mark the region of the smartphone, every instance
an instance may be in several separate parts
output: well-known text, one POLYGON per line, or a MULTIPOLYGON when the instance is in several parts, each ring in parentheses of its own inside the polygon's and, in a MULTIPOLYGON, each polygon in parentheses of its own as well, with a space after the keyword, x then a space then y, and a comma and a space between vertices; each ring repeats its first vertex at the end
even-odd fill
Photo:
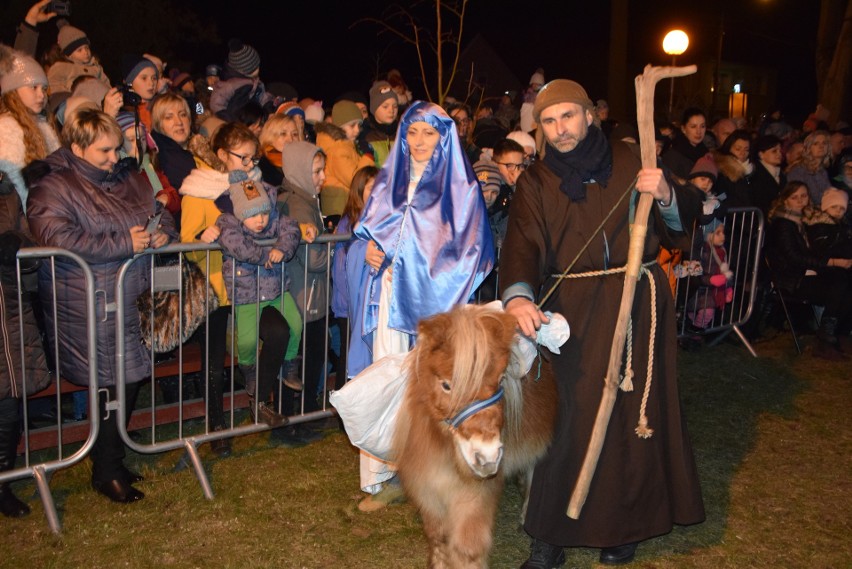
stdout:
POLYGON ((152 234, 157 232, 162 215, 162 212, 155 214, 153 214, 148 218, 145 229, 147 233, 152 234))
POLYGON ((48 14, 52 12, 61 17, 68 17, 71 13, 71 9, 70 0, 54 0, 48 4, 45 10, 48 14))

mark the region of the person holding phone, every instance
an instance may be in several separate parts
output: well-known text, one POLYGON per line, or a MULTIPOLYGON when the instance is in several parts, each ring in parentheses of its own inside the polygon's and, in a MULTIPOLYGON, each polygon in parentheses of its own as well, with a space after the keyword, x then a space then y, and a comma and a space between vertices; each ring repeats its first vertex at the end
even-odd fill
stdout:
MULTIPOLYGON (((133 167, 134 161, 117 159, 123 136, 115 120, 101 111, 87 109, 76 113, 63 132, 65 145, 45 159, 38 171, 44 174, 32 183, 27 215, 32 232, 39 245, 70 250, 81 256, 92 268, 95 289, 104 293, 96 295, 97 355, 100 427, 92 452, 92 488, 113 501, 125 503, 141 500, 145 495, 131 485, 143 479, 124 465, 125 448, 119 434, 115 413, 106 413, 106 402, 116 397, 116 310, 108 308, 115 303, 116 278, 122 263, 150 247, 160 248, 176 237, 173 218, 153 197, 144 176, 133 167)), ((89 363, 87 359, 86 302, 85 284, 81 268, 72 261, 57 257, 55 261, 55 299, 50 264, 42 264, 39 274, 39 287, 49 338, 58 350, 63 377, 78 385, 88 385, 89 363)), ((136 303, 138 297, 147 290, 150 261, 146 259, 131 266, 124 279, 124 304, 126 405, 128 422, 140 384, 151 376, 151 357, 141 340, 140 318, 136 303)))

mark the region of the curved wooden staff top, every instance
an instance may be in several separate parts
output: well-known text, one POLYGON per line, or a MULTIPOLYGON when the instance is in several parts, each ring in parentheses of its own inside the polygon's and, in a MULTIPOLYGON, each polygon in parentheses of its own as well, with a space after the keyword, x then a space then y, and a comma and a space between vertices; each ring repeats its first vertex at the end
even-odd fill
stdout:
MULTIPOLYGON (((642 193, 635 211, 634 223, 631 227, 627 264, 623 291, 601 400, 587 451, 567 509, 567 516, 577 520, 587 497, 600 455, 616 397, 627 332, 627 327, 634 299, 636 283, 639 277, 647 229, 647 223, 653 199, 649 193, 642 193)), ((637 106, 637 117, 640 142, 642 168, 657 168, 657 162, 654 125, 654 88, 661 79, 686 76, 695 73, 698 68, 694 65, 683 67, 654 67, 647 65, 643 73, 635 78, 637 106)))

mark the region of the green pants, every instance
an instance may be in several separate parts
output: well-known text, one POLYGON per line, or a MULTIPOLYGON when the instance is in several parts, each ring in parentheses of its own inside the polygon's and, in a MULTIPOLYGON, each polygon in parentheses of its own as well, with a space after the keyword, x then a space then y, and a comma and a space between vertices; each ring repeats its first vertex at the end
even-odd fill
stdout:
POLYGON ((266 306, 273 306, 282 313, 290 329, 290 336, 284 360, 292 360, 298 355, 302 329, 302 319, 295 301, 289 292, 285 292, 283 296, 257 304, 253 303, 235 306, 236 333, 238 362, 242 365, 254 365, 256 361, 258 336, 257 325, 258 312, 257 307, 262 311, 266 306))

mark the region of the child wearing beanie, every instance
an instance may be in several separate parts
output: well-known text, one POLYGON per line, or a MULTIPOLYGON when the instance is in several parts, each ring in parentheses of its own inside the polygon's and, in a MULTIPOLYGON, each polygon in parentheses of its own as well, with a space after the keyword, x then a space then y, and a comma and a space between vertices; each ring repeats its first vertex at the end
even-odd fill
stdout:
POLYGON ((706 225, 714 219, 724 219, 727 209, 724 204, 726 194, 717 195, 713 189, 718 176, 718 170, 712 154, 708 153, 696 161, 686 180, 689 184, 701 191, 702 195, 702 213, 696 222, 700 225, 706 225))
POLYGON ((13 183, 25 210, 29 191, 22 175, 22 169, 33 161, 42 159, 59 148, 60 142, 47 109, 47 94, 48 80, 42 67, 33 58, 0 44, 0 171, 13 183))
MULTIPOLYGON (((159 73, 154 62, 147 57, 135 55, 128 55, 123 58, 122 65, 122 85, 138 97, 136 104, 123 106, 123 110, 133 113, 138 113, 140 120, 151 133, 153 129, 150 107, 158 89, 159 73)), ((125 101, 129 100, 125 96, 125 101)))
POLYGON ((259 77, 260 71, 260 58, 258 53, 252 46, 245 44, 239 39, 234 38, 229 41, 229 51, 225 68, 225 78, 214 85, 210 100, 210 107, 213 112, 225 120, 233 120, 234 116, 223 116, 223 113, 235 115, 241 107, 251 101, 256 103, 270 114, 275 110, 272 105, 274 98, 266 89, 259 77))
MULTIPOLYGON (((277 189, 262 182, 255 158, 258 146, 257 139, 245 126, 229 124, 217 130, 213 144, 219 157, 226 165, 228 190, 215 201, 223 213, 216 220, 224 258, 223 271, 229 297, 234 304, 239 365, 246 382, 246 389, 251 398, 250 410, 257 421, 275 427, 285 425, 287 418, 276 411, 272 401, 273 391, 277 392, 276 381, 284 361, 284 356, 293 335, 298 349, 299 331, 294 334, 284 315, 282 283, 283 264, 295 255, 301 236, 299 225, 294 219, 280 215, 274 207, 277 189), (277 239, 274 247, 259 245, 256 240, 277 239), (258 340, 264 342, 257 357, 258 340)), ((298 378, 287 376, 284 380, 286 388, 301 392, 302 385, 298 378)))
MULTIPOLYGON (((332 216, 332 220, 339 219, 347 203, 353 177, 361 167, 375 165, 370 154, 360 155, 356 143, 361 131, 362 117, 360 110, 354 101, 342 100, 336 103, 332 109, 332 122, 318 122, 314 126, 316 133, 316 142, 326 155, 325 170, 325 181, 320 194, 322 215, 326 217, 332 216)), ((334 226, 326 229, 334 230, 334 226)))
POLYGON ((398 96, 389 82, 385 81, 376 81, 369 91, 370 111, 370 116, 364 126, 361 139, 371 150, 376 166, 380 168, 389 154, 395 138, 398 124, 399 112, 398 96))
POLYGON ((829 258, 852 258, 852 228, 849 224, 846 215, 848 210, 849 196, 845 191, 834 188, 829 188, 824 191, 819 210, 806 210, 803 220, 811 249, 817 254, 829 258))
POLYGON ((91 76, 101 82, 109 89, 110 81, 97 59, 92 53, 89 39, 83 31, 73 26, 65 19, 61 19, 56 21, 59 29, 55 51, 56 60, 48 69, 47 73, 51 95, 62 92, 71 92, 76 79, 81 76, 91 76))
POLYGON ((725 225, 720 221, 715 219, 700 228, 700 232, 703 238, 699 251, 699 255, 702 273, 698 278, 699 285, 687 305, 687 316, 694 327, 703 330, 713 325, 717 313, 733 300, 733 274, 727 262, 727 253, 725 247, 725 225))

